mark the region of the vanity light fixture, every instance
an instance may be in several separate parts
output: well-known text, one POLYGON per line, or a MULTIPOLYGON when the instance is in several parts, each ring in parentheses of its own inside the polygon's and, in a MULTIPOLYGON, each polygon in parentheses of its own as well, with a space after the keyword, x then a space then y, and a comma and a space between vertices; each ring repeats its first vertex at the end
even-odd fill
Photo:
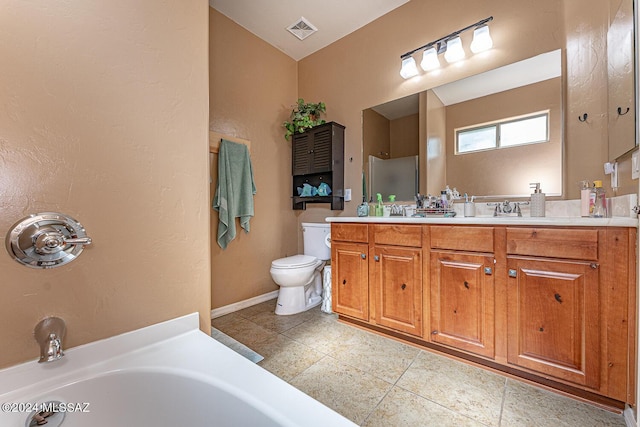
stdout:
POLYGON ((462 42, 460 37, 456 36, 448 40, 446 44, 447 46, 444 56, 446 61, 450 63, 456 62, 465 58, 465 52, 462 46, 462 42))
POLYGON ((494 19, 491 16, 445 36, 401 55, 402 64, 400 73, 403 78, 407 79, 418 75, 419 71, 416 65, 416 62, 412 55, 419 51, 423 51, 423 56, 420 65, 424 71, 430 71, 440 67, 439 54, 444 53, 445 60, 450 63, 461 60, 466 56, 460 35, 464 32, 474 28, 474 37, 472 42, 470 48, 473 53, 478 53, 492 48, 493 44, 487 24, 494 19))
POLYGON ((438 57, 438 53, 433 45, 432 47, 425 49, 423 53, 423 58, 420 65, 423 70, 428 71, 434 70, 440 67, 440 63, 438 57))
POLYGON ((471 51, 474 53, 479 53, 491 49, 493 46, 493 42, 489 32, 489 27, 486 25, 482 25, 475 28, 473 40, 470 46, 471 51))
POLYGON ((403 78, 407 79, 418 75, 419 73, 416 63, 413 57, 409 56, 402 59, 402 64, 400 73, 403 78))

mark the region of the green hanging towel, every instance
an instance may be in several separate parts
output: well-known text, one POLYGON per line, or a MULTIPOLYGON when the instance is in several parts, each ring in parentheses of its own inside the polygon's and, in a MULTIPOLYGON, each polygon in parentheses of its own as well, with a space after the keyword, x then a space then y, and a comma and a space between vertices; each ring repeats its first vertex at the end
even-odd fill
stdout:
POLYGON ((240 225, 248 233, 250 229, 249 221, 254 215, 254 207, 253 196, 256 192, 251 162, 247 146, 222 139, 220 145, 218 156, 218 179, 212 208, 219 212, 219 218, 217 236, 217 242, 222 249, 226 249, 227 245, 236 237, 236 229, 235 218, 240 218, 240 225))

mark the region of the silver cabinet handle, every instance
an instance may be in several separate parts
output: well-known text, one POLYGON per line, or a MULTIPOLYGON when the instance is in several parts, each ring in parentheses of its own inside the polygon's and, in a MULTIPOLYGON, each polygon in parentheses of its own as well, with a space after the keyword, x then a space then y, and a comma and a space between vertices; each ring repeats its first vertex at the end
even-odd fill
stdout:
POLYGON ((362 253, 361 256, 362 259, 366 259, 366 254, 362 253))
POLYGON ((377 262, 379 262, 379 256, 375 255, 377 256, 374 256, 374 260, 377 262))
POLYGON ((509 269, 508 272, 508 276, 514 278, 518 277, 517 276, 517 270, 513 269, 509 269))

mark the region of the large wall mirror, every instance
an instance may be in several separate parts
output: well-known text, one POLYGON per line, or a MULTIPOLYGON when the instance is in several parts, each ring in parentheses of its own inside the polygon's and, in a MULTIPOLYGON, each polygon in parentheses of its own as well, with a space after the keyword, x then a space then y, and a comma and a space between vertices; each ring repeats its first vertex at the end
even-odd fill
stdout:
MULTIPOLYGON (((583 126, 578 123, 578 115, 566 117, 570 110, 584 107, 563 105, 563 101, 576 99, 562 93, 566 88, 575 84, 564 75, 567 52, 563 49, 549 52, 503 67, 363 110, 363 163, 369 198, 379 192, 387 199, 388 194, 402 194, 399 200, 410 201, 414 193, 437 194, 448 185, 462 193, 496 199, 528 197, 531 192, 528 183, 539 182, 543 191, 549 196, 565 198, 568 185, 575 194, 575 182, 563 182, 567 177, 565 168, 570 169, 574 181, 577 174, 600 179, 599 171, 592 168, 583 172, 579 167, 580 157, 575 155, 575 142, 571 143, 574 150, 567 150, 565 140, 567 120, 573 120, 569 126, 581 126, 578 132, 591 132, 589 122, 583 126), (400 174, 386 175, 387 165, 400 162, 406 159, 400 174), (539 135, 510 142, 505 135, 514 129, 518 135, 539 135), (529 122, 543 121, 544 130, 526 128, 529 122), (413 158, 417 159, 417 178, 410 166, 413 158), (486 140, 497 139, 495 146, 486 140), (381 187, 376 181, 386 184, 381 187)), ((603 83, 609 105, 598 111, 591 111, 592 117, 608 118, 608 129, 601 134, 609 148, 601 162, 616 160, 636 147, 634 91, 634 28, 632 0, 610 0, 607 6, 609 10, 609 25, 604 56, 608 72, 603 83)))
POLYGON ((562 77, 561 52, 557 50, 535 57, 367 109, 363 112, 364 162, 369 174, 371 193, 396 194, 404 200, 411 200, 417 192, 436 194, 447 185, 469 195, 496 197, 523 197, 529 193, 529 182, 539 182, 547 194, 560 196, 562 192, 562 77), (404 159, 414 159, 417 155, 418 174, 426 174, 427 189, 421 192, 404 159), (388 176, 386 165, 403 164, 391 179, 379 179, 388 176), (426 133, 426 148, 421 154, 419 149, 421 125, 426 133), (521 138, 533 135, 529 140, 521 138))

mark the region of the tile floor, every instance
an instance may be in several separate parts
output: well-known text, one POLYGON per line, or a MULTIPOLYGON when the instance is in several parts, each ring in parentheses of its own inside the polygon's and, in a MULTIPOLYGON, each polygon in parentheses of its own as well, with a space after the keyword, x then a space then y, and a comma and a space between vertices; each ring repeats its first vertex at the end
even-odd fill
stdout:
POLYGON ((264 356, 261 366, 359 425, 392 427, 399 426, 551 426, 625 426, 623 416, 475 367, 340 323, 336 316, 323 313, 317 308, 292 316, 274 315, 275 299, 212 320, 213 326, 264 356))

